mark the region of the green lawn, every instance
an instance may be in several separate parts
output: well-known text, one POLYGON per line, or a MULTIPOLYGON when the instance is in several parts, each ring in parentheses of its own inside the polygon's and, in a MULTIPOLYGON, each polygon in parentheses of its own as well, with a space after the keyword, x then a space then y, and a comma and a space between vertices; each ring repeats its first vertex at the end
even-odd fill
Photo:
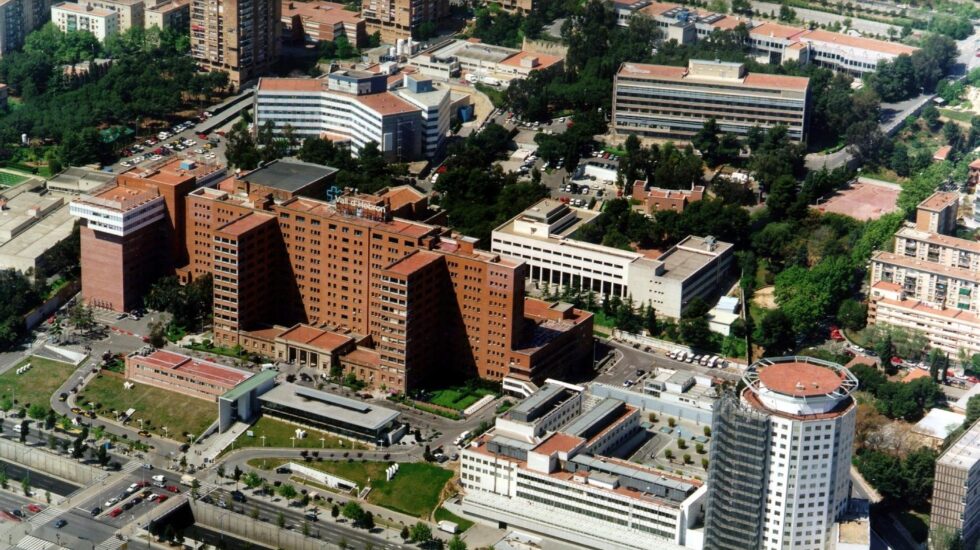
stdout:
POLYGON ((441 390, 434 392, 428 401, 433 404, 461 411, 472 405, 484 396, 493 394, 493 392, 485 389, 468 390, 467 388, 452 388, 441 390))
POLYGON ((960 111, 949 109, 939 109, 941 115, 946 117, 950 119, 966 123, 970 123, 973 116, 974 116, 972 112, 964 111, 960 111))
POLYGON ((4 186, 11 187, 19 184, 29 179, 25 176, 22 176, 13 174, 6 172, 0 172, 0 186, 4 186))
POLYGON ((177 440, 184 440, 183 434, 200 435, 217 418, 217 404, 212 402, 141 384, 137 384, 129 390, 123 389, 124 379, 118 376, 100 375, 89 383, 76 401, 82 408, 88 408, 88 403, 96 403, 96 413, 111 418, 117 413, 132 408, 137 409, 130 421, 130 426, 140 427, 139 419, 144 420, 143 428, 151 432, 177 440))
POLYGON ((436 509, 434 515, 436 521, 449 521, 457 524, 459 528, 459 532, 464 532, 475 524, 472 521, 458 516, 442 507, 436 509))
MULTIPOLYGON (((253 437, 249 437, 247 432, 239 436, 231 448, 262 447, 264 442, 260 437, 265 436, 264 446, 271 447, 294 447, 294 441, 289 439, 295 436, 295 431, 299 426, 263 415, 249 430, 253 433, 253 437)), ((295 447, 299 448, 322 449, 350 449, 361 450, 370 449, 368 445, 338 436, 303 427, 307 432, 307 437, 295 440, 295 447), (322 437, 324 441, 320 441, 322 437)))
MULTIPOLYGON (((428 463, 402 463, 394 479, 389 482, 385 480, 385 470, 392 463, 350 460, 340 461, 307 462, 303 465, 347 479, 363 487, 370 481, 372 489, 367 498, 368 502, 416 517, 428 517, 439 503, 439 499, 443 488, 453 475, 451 471, 428 463)), ((249 461, 250 465, 270 470, 290 460, 283 459, 254 459, 249 461)))
POLYGON ((58 388, 76 369, 74 365, 31 356, 10 369, 0 376, 0 398, 9 398, 18 405, 27 406, 31 404, 38 403, 48 407, 52 395, 58 388), (28 363, 32 365, 31 369, 20 375, 16 374, 17 369, 28 363))

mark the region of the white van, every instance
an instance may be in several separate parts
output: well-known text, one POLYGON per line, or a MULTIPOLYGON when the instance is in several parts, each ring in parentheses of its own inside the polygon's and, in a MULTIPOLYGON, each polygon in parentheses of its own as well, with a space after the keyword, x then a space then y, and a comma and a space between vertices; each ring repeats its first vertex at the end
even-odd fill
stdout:
POLYGON ((16 433, 21 433, 22 431, 22 425, 19 423, 18 423, 14 425, 13 430, 16 433))

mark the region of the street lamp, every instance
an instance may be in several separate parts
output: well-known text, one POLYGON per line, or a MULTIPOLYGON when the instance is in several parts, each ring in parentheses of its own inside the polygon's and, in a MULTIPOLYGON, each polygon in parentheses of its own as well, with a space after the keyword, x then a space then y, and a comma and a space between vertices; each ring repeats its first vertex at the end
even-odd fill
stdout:
POLYGON ((321 437, 320 439, 321 443, 321 448, 324 449, 325 449, 325 438, 321 437))
POLYGON ((266 437, 267 436, 263 435, 259 437, 262 441, 262 446, 265 447, 265 443, 266 437))
POLYGON ((290 437, 290 439, 292 443, 292 447, 295 448, 295 437, 290 437))

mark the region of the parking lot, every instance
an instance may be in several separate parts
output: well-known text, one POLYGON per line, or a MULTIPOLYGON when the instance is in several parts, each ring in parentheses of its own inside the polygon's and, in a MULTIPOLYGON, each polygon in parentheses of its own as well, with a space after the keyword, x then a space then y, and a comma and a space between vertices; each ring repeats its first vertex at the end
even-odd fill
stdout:
POLYGON ((225 141, 219 132, 199 135, 198 127, 206 124, 207 118, 202 121, 188 120, 159 133, 155 136, 143 139, 121 151, 121 160, 112 166, 113 172, 122 172, 132 168, 159 160, 167 156, 178 154, 203 162, 224 162, 225 141))

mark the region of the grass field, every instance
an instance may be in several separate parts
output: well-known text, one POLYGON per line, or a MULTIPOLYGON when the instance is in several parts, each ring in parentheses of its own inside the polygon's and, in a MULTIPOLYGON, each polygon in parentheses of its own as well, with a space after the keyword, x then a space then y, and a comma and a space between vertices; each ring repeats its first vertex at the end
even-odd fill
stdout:
MULTIPOLYGON (((306 462, 306 466, 345 478, 363 487, 367 485, 369 479, 372 489, 367 498, 368 502, 416 517, 428 517, 439 503, 439 498, 443 488, 453 475, 451 471, 426 463, 402 463, 393 481, 385 481, 385 470, 391 463, 350 460, 340 461, 306 462)), ((290 460, 283 459, 251 459, 248 464, 257 467, 264 463, 265 469, 270 470, 290 460)))
POLYGON ((472 521, 458 516, 442 507, 436 509, 434 515, 436 521, 449 521, 457 524, 460 533, 464 532, 474 525, 472 521))
POLYGON ((972 112, 964 111, 960 111, 949 109, 939 109, 941 115, 946 117, 950 119, 966 123, 970 123, 973 116, 974 116, 972 112))
MULTIPOLYGON (((294 442, 289 439, 295 436, 295 431, 299 426, 263 415, 249 430, 253 433, 253 437, 248 437, 247 432, 238 437, 232 448, 263 447, 262 435, 266 437, 264 447, 294 447, 294 442)), ((348 449, 361 450, 370 449, 368 445, 335 435, 328 434, 304 427, 307 432, 306 438, 295 440, 295 447, 299 448, 320 449, 348 449), (322 437, 324 441, 320 441, 322 437)))
POLYGON ((135 427, 140 427, 139 419, 144 420, 143 428, 154 433, 176 440, 184 440, 183 434, 200 435, 217 418, 217 405, 212 402, 137 383, 132 389, 127 390, 123 387, 124 379, 118 376, 100 375, 89 383, 77 399, 79 406, 86 407, 90 402, 98 404, 96 413, 108 417, 114 417, 113 411, 123 412, 129 408, 136 408, 130 424, 135 427))
POLYGON ((27 180, 27 177, 0 171, 0 186, 4 186, 9 187, 17 185, 27 180))
POLYGON ((486 395, 492 395, 493 391, 481 389, 470 390, 466 388, 451 388, 441 390, 434 392, 428 402, 437 405, 462 411, 486 395))
POLYGON ((27 406, 34 403, 39 403, 48 407, 52 395, 58 388, 77 368, 73 365, 32 356, 19 363, 0 376, 0 397, 5 398, 9 397, 19 405, 27 406), (28 363, 33 367, 22 375, 16 375, 17 368, 28 363))

